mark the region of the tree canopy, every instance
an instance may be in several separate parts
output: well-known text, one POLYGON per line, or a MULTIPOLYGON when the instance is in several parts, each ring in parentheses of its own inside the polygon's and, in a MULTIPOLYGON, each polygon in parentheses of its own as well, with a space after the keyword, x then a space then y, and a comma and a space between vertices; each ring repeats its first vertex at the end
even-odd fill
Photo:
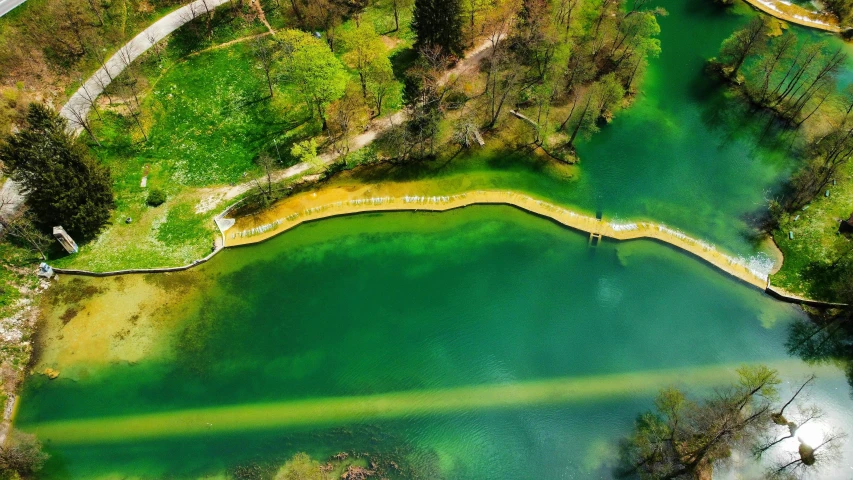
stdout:
POLYGON ((46 230, 54 226, 63 226, 68 233, 79 240, 92 239, 110 219, 110 211, 114 206, 110 169, 91 157, 86 148, 66 132, 66 122, 53 111, 44 105, 33 103, 28 108, 25 125, 22 130, 6 139, 0 146, 0 160, 3 164, 4 172, 21 185, 29 209, 40 226, 46 230))
POLYGON ((463 55, 462 32, 462 10, 460 0, 416 0, 413 13, 412 28, 417 36, 415 47, 417 51, 425 47, 439 47, 445 55, 453 55, 459 57, 463 55))
POLYGON ((739 367, 737 381, 727 387, 716 390, 709 398, 697 402, 681 390, 672 387, 662 390, 655 402, 655 409, 641 415, 636 422, 634 432, 623 444, 621 473, 651 480, 691 478, 704 478, 718 464, 730 460, 733 451, 750 452, 758 458, 788 439, 797 438, 801 446, 796 453, 778 456, 768 465, 767 476, 771 478, 786 478, 803 468, 830 461, 843 442, 844 434, 836 431, 827 431, 820 443, 812 445, 797 437, 797 432, 803 425, 820 417, 822 413, 816 406, 794 402, 815 378, 812 374, 792 394, 785 403, 780 403, 778 388, 781 382, 777 372, 763 365, 739 367))
POLYGON ((346 87, 348 76, 344 66, 333 53, 327 44, 307 33, 296 30, 286 30, 278 34, 281 44, 278 54, 285 74, 291 82, 299 88, 306 102, 311 109, 312 115, 316 113, 325 126, 325 110, 328 105, 342 96, 346 87))

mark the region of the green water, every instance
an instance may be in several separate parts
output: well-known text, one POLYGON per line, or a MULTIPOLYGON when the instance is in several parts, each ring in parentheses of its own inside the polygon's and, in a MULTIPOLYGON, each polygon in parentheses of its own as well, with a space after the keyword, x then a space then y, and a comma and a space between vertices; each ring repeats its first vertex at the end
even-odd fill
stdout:
MULTIPOLYGON (((368 178, 427 178, 440 181, 447 191, 478 188, 523 190, 591 213, 602 212, 608 218, 645 219, 668 224, 745 257, 756 253, 755 232, 747 218, 765 209, 765 199, 775 194, 796 165, 789 136, 778 137, 777 127, 766 114, 752 111, 740 100, 726 93, 726 87, 705 75, 706 60, 717 55, 722 41, 757 13, 742 4, 727 9, 710 0, 660 0, 655 3, 666 8, 669 15, 659 18, 662 54, 650 64, 635 102, 590 139, 577 145, 581 164, 577 172, 555 169, 553 160, 530 160, 526 154, 488 151, 459 154, 452 162, 440 161, 438 167, 415 171, 383 170, 380 176, 365 174, 368 178)), ((837 37, 793 25, 789 28, 803 41, 827 41, 832 48, 844 45, 837 37)), ((839 79, 843 83, 850 82, 851 68, 839 79)), ((507 115, 506 124, 518 121, 507 115)))
MULTIPOLYGON (((129 364, 59 366, 63 373, 56 381, 33 375, 25 384, 16 426, 42 434, 52 456, 45 478, 198 478, 250 463, 280 463, 299 450, 323 459, 340 451, 392 452, 427 478, 608 478, 617 442, 660 386, 676 381, 701 392, 725 381, 734 364, 763 361, 778 367, 786 380, 795 381, 810 368, 785 354, 786 327, 801 314, 687 256, 653 242, 612 243, 590 250, 586 237, 507 207, 479 207, 441 214, 403 213, 347 217, 306 225, 262 245, 226 251, 179 281, 198 282, 184 300, 163 309, 177 329, 162 339, 164 353, 129 364)), ((760 208, 766 191, 773 191, 794 167, 787 146, 761 140, 766 119, 748 111, 703 76, 704 61, 749 16, 717 8, 708 0, 665 0, 670 16, 661 19, 662 57, 652 62, 636 104, 578 149, 583 162, 577 171, 508 154, 461 157, 438 170, 381 172, 401 181, 427 175, 445 189, 517 188, 612 218, 653 220, 666 223, 746 256, 756 252, 745 216, 760 208)), ((838 370, 825 367, 814 395, 829 412, 828 421, 852 432, 849 389, 838 370)), ((853 461, 849 456, 822 478, 845 478, 853 461)), ((797 29, 799 36, 817 39, 821 34, 797 29)))
MULTIPOLYGON (((306 225, 264 244, 225 252, 195 273, 212 279, 190 303, 174 308, 173 315, 185 317, 179 330, 192 333, 171 337, 172 353, 130 365, 113 365, 50 381, 40 375, 27 382, 17 420, 18 428, 39 433, 53 455, 46 478, 96 478, 110 473, 148 478, 194 478, 253 461, 281 461, 300 449, 322 458, 343 450, 380 451, 402 441, 411 448, 405 457, 424 472, 439 471, 448 478, 554 478, 608 474, 615 443, 662 385, 687 383, 699 391, 726 382, 733 367, 742 362, 766 362, 778 366, 788 380, 809 370, 784 353, 785 328, 800 312, 673 250, 652 242, 606 243, 590 250, 585 236, 508 207, 477 207, 440 214, 393 213, 344 217, 306 225)), ((825 370, 818 394, 849 409, 844 379, 833 369, 825 370)))

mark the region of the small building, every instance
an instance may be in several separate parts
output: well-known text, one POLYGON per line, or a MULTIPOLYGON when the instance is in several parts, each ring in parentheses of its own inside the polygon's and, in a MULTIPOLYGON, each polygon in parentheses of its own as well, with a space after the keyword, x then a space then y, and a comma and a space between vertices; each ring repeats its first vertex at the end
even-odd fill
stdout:
POLYGON ((53 228, 53 235, 57 240, 69 254, 77 253, 79 249, 76 243, 70 235, 66 232, 62 226, 58 226, 53 228))
POLYGON ((849 218, 845 220, 841 220, 839 227, 839 233, 853 233, 853 213, 849 218))

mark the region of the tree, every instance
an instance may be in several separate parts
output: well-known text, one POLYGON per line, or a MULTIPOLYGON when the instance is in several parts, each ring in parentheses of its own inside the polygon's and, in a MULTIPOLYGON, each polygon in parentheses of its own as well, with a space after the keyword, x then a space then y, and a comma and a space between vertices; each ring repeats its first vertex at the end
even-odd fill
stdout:
POLYGON ((109 168, 99 163, 89 155, 87 150, 66 132, 67 122, 47 107, 34 103, 29 106, 25 124, 20 132, 13 135, 0 144, 0 160, 3 164, 4 172, 21 185, 29 209, 42 227, 63 226, 71 235, 83 240, 93 238, 109 220, 114 203, 111 178, 109 168))
POLYGON ((273 55, 274 53, 268 44, 267 39, 261 36, 256 38, 254 42, 254 53, 256 58, 264 73, 269 92, 269 98, 273 98, 274 94, 271 72, 273 64, 273 55))
POLYGON ((366 66, 365 71, 365 80, 368 97, 375 109, 374 116, 377 117, 382 114, 382 108, 386 101, 389 94, 394 91, 396 85, 396 81, 391 63, 387 56, 383 55, 366 66))
POLYGON ((764 46, 766 42, 766 36, 767 28, 762 16, 756 16, 744 28, 737 31, 723 42, 720 53, 721 61, 730 68, 729 76, 736 77, 741 67, 748 56, 764 46))
POLYGON ((50 456, 42 451, 42 446, 35 436, 16 431, 12 431, 11 439, 7 444, 0 446, 0 473, 8 476, 27 477, 40 470, 45 462, 50 456))
POLYGON ((318 167, 322 165, 322 159, 317 153, 318 144, 314 138, 296 143, 291 148, 291 155, 299 160, 300 163, 308 163, 313 166, 318 167))
POLYGON ((275 160, 268 155, 262 154, 256 161, 257 165, 262 168, 262 173, 257 177, 255 179, 255 184, 265 204, 266 204, 272 199, 272 187, 273 183, 272 178, 272 172, 275 166, 275 160), (265 185, 260 179, 265 176, 265 185))
POLYGON ((281 41, 280 55, 285 74, 294 85, 300 90, 312 116, 317 115, 326 129, 325 109, 329 104, 343 95, 347 81, 347 74, 345 68, 325 43, 306 33, 295 30, 287 30, 278 34, 281 41))
POLYGON ((386 50, 385 46, 371 24, 363 21, 360 25, 344 33, 341 38, 345 50, 347 50, 343 57, 345 62, 358 73, 363 96, 367 100, 367 85, 366 72, 371 66, 380 62, 383 56, 387 61, 386 50))
POLYGON ((641 478, 656 479, 684 478, 711 467, 714 462, 727 458, 734 447, 752 445, 770 422, 771 401, 775 399, 779 379, 776 372, 763 366, 738 368, 739 382, 717 393, 712 398, 699 402, 691 400, 682 392, 673 388, 662 390, 655 403, 655 412, 647 412, 639 417, 632 435, 623 446, 623 456, 626 472, 638 474, 641 478))
POLYGON ((0 239, 6 238, 24 244, 25 246, 38 253, 44 261, 46 258, 45 252, 53 239, 37 228, 30 215, 29 216, 25 208, 18 208, 12 198, 0 198, 0 239))
POLYGON ((415 49, 419 51, 426 47, 439 47, 443 55, 461 57, 463 53, 462 24, 462 8, 460 0, 415 0, 412 24, 412 28, 417 36, 415 49))
MULTIPOLYGON (((655 403, 655 411, 645 413, 638 418, 634 432, 623 445, 624 473, 651 479, 701 478, 710 473, 716 463, 727 461, 733 450, 752 451, 757 458, 786 439, 794 438, 799 428, 822 415, 819 409, 810 405, 796 407, 797 413, 786 419, 785 412, 814 380, 814 375, 808 377, 783 405, 778 405, 777 386, 780 382, 776 371, 763 366, 738 368, 739 381, 702 401, 691 401, 682 391, 672 388, 662 390, 655 403), (781 428, 786 429, 781 438, 777 430, 781 428)), ((800 448, 793 458, 782 458, 781 462, 770 466, 768 473, 770 478, 788 474, 802 467, 827 463, 832 457, 831 452, 839 448, 845 435, 831 431, 816 445, 812 446, 800 439, 800 448)))
POLYGON ((349 140, 351 133, 361 130, 367 125, 368 117, 364 100, 355 84, 350 84, 344 96, 330 105, 327 112, 328 122, 328 134, 335 150, 345 163, 350 150, 349 140))
POLYGON ((395 25, 392 31, 395 32, 399 30, 399 21, 400 11, 406 8, 410 8, 413 0, 391 0, 392 11, 394 19, 395 25))

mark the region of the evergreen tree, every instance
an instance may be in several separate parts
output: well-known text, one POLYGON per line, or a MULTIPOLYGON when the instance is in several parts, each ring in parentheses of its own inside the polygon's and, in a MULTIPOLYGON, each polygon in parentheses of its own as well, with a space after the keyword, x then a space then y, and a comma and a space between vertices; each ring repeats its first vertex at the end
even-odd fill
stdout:
POLYGON ((462 34, 462 9, 460 0, 416 0, 413 13, 412 28, 418 37, 415 46, 417 51, 424 47, 440 47, 444 55, 453 55, 461 57, 463 53, 462 34))
POLYGON ((21 185, 29 209, 41 227, 47 229, 61 225, 78 240, 92 239, 110 219, 110 209, 114 207, 111 178, 109 168, 99 163, 89 155, 85 147, 66 132, 66 121, 44 105, 34 103, 29 106, 24 127, 0 145, 0 161, 6 174, 21 185))

